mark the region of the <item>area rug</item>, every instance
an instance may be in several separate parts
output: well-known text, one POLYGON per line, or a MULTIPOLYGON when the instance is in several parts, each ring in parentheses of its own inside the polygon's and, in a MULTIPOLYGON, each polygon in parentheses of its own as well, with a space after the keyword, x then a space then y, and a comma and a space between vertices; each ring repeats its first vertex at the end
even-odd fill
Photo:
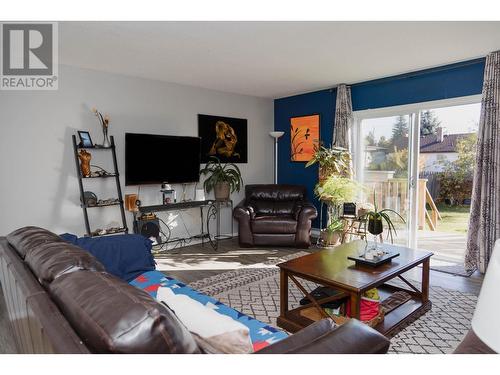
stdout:
MULTIPOLYGON (((477 300, 476 296, 470 294, 438 287, 430 287, 430 298, 433 304, 432 310, 428 312, 405 328, 392 338, 389 353, 401 354, 406 353, 451 353, 461 341, 470 328, 470 323, 477 300)), ((242 269, 223 273, 191 283, 190 286, 216 298, 222 302, 246 314, 276 327, 276 319, 279 314, 279 268, 267 268, 265 269, 242 269)), ((291 282, 289 288, 289 301, 291 309, 299 306, 299 302, 303 295, 291 282)), ((313 283, 305 282, 310 291, 317 286, 313 283)))
POLYGON ((463 264, 452 264, 448 265, 444 265, 436 266, 430 265, 430 269, 434 271, 441 272, 454 275, 454 276, 469 277, 476 271, 472 270, 469 270, 471 271, 466 270, 463 264))
POLYGON ((192 254, 173 253, 167 252, 155 255, 156 269, 163 272, 176 271, 222 270, 230 270, 250 268, 273 268, 277 264, 293 258, 303 256, 310 253, 303 251, 294 252, 294 250, 287 252, 276 249, 248 248, 241 248, 236 250, 213 252, 200 252, 192 254))

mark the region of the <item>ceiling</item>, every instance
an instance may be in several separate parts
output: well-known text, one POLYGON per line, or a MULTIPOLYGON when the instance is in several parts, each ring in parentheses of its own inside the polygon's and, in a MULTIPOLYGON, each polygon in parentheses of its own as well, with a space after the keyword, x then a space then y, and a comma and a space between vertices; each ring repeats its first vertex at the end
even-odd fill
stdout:
POLYGON ((60 22, 59 27, 60 63, 80 67, 206 88, 228 92, 270 98, 276 98, 335 86, 341 83, 354 83, 485 56, 489 52, 500 49, 500 22, 60 22))

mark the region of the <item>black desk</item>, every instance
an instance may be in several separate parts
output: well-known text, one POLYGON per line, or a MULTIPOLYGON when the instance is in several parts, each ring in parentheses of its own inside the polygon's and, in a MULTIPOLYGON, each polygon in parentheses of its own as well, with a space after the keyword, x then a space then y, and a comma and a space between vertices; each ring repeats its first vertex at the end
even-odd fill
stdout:
MULTIPOLYGON (((206 237, 214 250, 217 250, 218 246, 218 240, 223 237, 220 234, 220 209, 223 205, 227 205, 229 204, 232 209, 232 200, 224 201, 208 200, 198 201, 192 200, 194 201, 188 201, 178 202, 161 205, 142 206, 138 207, 138 213, 134 213, 134 220, 137 220, 137 214, 155 213, 169 211, 179 211, 200 207, 200 223, 201 227, 200 234, 192 237, 196 238, 200 238, 203 246, 206 237), (210 225, 209 227, 210 220, 213 220, 216 219, 217 233, 213 238, 210 234, 210 225), (208 209, 207 210, 205 219, 204 208, 208 209), (206 232, 205 229, 205 221, 206 223, 206 232)), ((187 240, 191 238, 183 238, 187 240)))

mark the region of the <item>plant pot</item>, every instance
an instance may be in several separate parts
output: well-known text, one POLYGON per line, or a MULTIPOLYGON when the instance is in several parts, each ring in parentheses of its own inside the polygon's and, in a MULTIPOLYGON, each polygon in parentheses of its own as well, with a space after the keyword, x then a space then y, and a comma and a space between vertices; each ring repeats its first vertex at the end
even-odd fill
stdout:
POLYGON ((338 231, 332 232, 326 230, 322 230, 320 234, 321 239, 324 244, 328 246, 335 246, 339 244, 341 239, 341 232, 338 231))
POLYGON ((382 233, 383 231, 383 226, 382 219, 369 219, 368 224, 368 232, 373 235, 376 236, 382 233))
POLYGON ((214 195, 216 200, 220 201, 224 201, 229 199, 230 195, 230 186, 228 182, 220 182, 215 184, 214 189, 214 195))

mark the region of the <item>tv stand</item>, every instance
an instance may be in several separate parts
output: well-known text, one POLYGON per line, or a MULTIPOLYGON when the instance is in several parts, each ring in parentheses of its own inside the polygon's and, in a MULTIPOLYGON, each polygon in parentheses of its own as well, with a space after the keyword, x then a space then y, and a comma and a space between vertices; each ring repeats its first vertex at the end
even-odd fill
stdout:
MULTIPOLYGON (((181 211, 194 208, 200 208, 200 234, 190 237, 186 237, 177 240, 188 240, 192 238, 200 238, 203 246, 206 238, 213 249, 217 251, 218 245, 218 241, 222 238, 220 234, 220 209, 223 204, 230 204, 232 207, 232 200, 224 201, 208 200, 198 201, 192 200, 158 205, 142 206, 138 207, 138 212, 134 212, 134 222, 137 221, 139 216, 143 214, 171 211, 181 211), (212 236, 210 234, 210 228, 209 224, 211 220, 216 220, 217 235, 212 236), (206 207, 206 215, 204 210, 206 207)), ((158 244, 162 245, 169 241, 158 244)), ((223 238, 227 238, 230 236, 226 236, 223 238)))

